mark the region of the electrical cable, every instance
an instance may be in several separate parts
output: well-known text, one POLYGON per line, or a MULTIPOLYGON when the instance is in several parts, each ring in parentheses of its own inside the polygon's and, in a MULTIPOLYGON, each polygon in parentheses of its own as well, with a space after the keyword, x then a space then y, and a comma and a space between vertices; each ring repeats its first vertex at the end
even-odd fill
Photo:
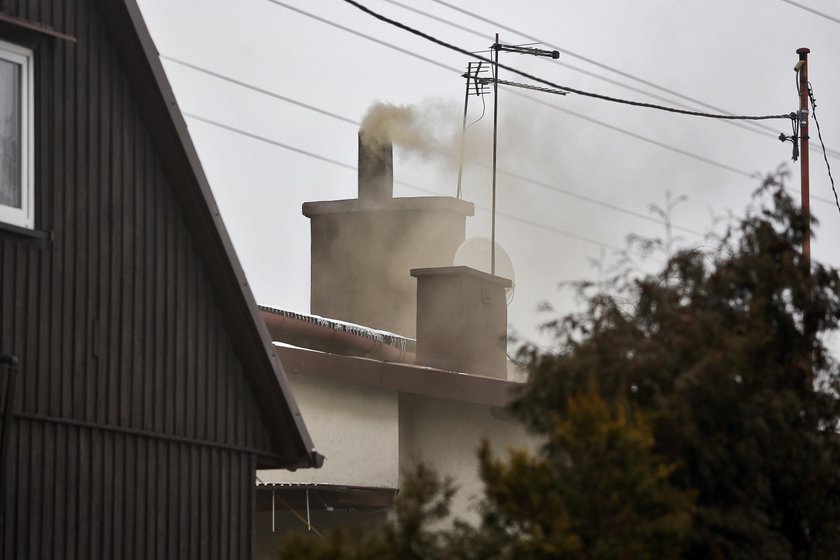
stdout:
POLYGON ((483 95, 478 96, 481 98, 482 104, 482 111, 480 116, 465 127, 465 131, 477 123, 485 116, 486 108, 486 104, 483 95))
MULTIPOLYGON (((570 115, 621 133, 642 141, 674 152, 743 176, 751 179, 757 177, 758 173, 750 173, 692 153, 629 131, 593 118, 585 116, 570 110, 534 98, 517 91, 511 91, 511 93, 570 115)), ((270 2, 333 27, 337 28, 409 56, 416 58, 452 72, 459 72, 459 70, 405 49, 351 29, 297 8, 288 5, 278 0, 266 0, 270 2)), ((819 197, 812 197, 816 200, 828 204, 834 204, 830 201, 819 197)), ((738 122, 736 121, 721 121, 725 122, 738 122)))
MULTIPOLYGON (((558 84, 512 67, 495 62, 489 58, 476 54, 407 25, 383 15, 354 0, 343 0, 344 2, 353 6, 376 19, 455 52, 492 64, 513 73, 549 87, 562 90, 579 95, 610 102, 692 116, 715 119, 730 120, 765 120, 788 119, 796 118, 795 113, 763 115, 736 115, 695 111, 614 97, 558 84)), ((267 0, 273 2, 277 0, 267 0)))
MULTIPOLYGON (((610 78, 559 60, 552 60, 551 65, 564 67, 574 71, 658 100, 664 102, 673 104, 690 110, 691 106, 610 78)), ((383 0, 386 2, 412 12, 486 40, 486 35, 468 27, 402 3, 396 0, 383 0)), ((708 108, 724 113, 730 113, 717 107, 678 93, 604 65, 564 50, 565 54, 580 58, 590 63, 596 64, 605 69, 632 77, 636 80, 708 108)), ((745 122, 728 120, 722 122, 762 136, 773 138, 778 137, 774 129, 758 122, 745 122)), ((443 2, 439 2, 460 12, 477 17, 488 23, 492 22, 465 10, 451 6, 443 2)), ((840 159, 840 152, 828 149, 828 153, 832 157, 840 159)), ((522 36, 529 36, 525 33, 506 28, 507 30, 522 36)), ((551 45, 546 45, 556 50, 563 50, 551 45)), ((816 147, 811 148, 816 151, 816 147)))
MULTIPOLYGON (((443 0, 430 0, 436 3, 507 31, 524 37, 528 40, 538 42, 562 53, 577 58, 595 66, 606 70, 677 97, 718 112, 725 115, 736 116, 731 113, 715 106, 641 78, 575 52, 556 46, 487 18, 464 9, 443 0)), ((774 132, 772 128, 761 126, 770 132, 774 132)), ((750 123, 760 127, 761 123, 750 123)))
POLYGON ((838 195, 836 190, 829 162, 825 153, 825 147, 821 133, 820 126, 816 114, 815 107, 816 109, 816 104, 811 83, 808 81, 808 93, 812 109, 812 113, 814 121, 817 127, 818 137, 823 148, 823 153, 833 194, 834 194, 835 202, 839 212, 840 210, 840 199, 838 199, 838 195))
MULTIPOLYGON (((209 119, 187 112, 181 111, 184 116, 275 146, 356 172, 358 167, 298 148, 209 119)), ((627 249, 604 242, 553 227, 503 212, 496 212, 498 216, 517 222, 603 248, 608 248, 620 253, 622 253, 627 249)), ((394 180, 395 184, 399 184, 408 188, 436 196, 441 196, 440 193, 399 180, 394 180)), ((489 213, 490 209, 482 205, 474 204, 475 208, 489 213)), ((664 223, 649 217, 645 218, 660 224, 664 223)), ((671 225, 675 229, 683 229, 678 226, 671 225)))
POLYGON ((177 58, 172 57, 164 54, 159 54, 160 58, 189 68, 216 78, 288 103, 294 104, 320 114, 352 124, 358 125, 358 122, 335 113, 330 112, 322 109, 290 98, 269 90, 235 79, 231 77, 177 58))
MULTIPOLYGON (((183 115, 192 119, 275 146, 340 167, 357 172, 358 167, 323 156, 271 139, 194 114, 187 112, 182 112, 183 115)), ((605 247, 618 251, 623 251, 624 249, 610 244, 519 217, 514 215, 498 212, 497 215, 521 223, 601 247, 605 247)), ((439 193, 403 181, 395 180, 396 183, 415 190, 438 196, 439 193)), ((490 209, 476 204, 476 208, 486 212, 490 209)), ((658 223, 662 223, 650 217, 645 218, 658 223)))
MULTIPOLYGON (((166 55, 160 55, 167 60, 184 65, 196 71, 202 72, 212 76, 221 78, 245 88, 258 92, 317 113, 328 116, 349 124, 360 126, 360 122, 278 94, 220 74, 166 55)), ((644 214, 569 190, 564 189, 515 173, 499 169, 500 174, 561 194, 581 200, 622 213, 660 224, 656 219, 644 214)), ((199 120, 246 135, 252 134, 193 114, 183 113, 192 118, 199 120)), ((719 166, 723 165, 688 152, 678 151, 684 155, 719 166)), ((702 237, 703 233, 686 227, 674 225, 675 229, 702 237)), ((256 139, 270 142, 293 151, 298 149, 288 145, 271 141, 259 136, 251 135, 256 139)), ((728 170, 754 179, 754 175, 734 168, 724 167, 728 170)), ((550 107, 579 116, 557 106, 546 104, 550 107)), ((616 127, 616 131, 631 135, 635 134, 616 127)), ((470 162, 483 168, 489 169, 489 165, 470 162)), ((612 126, 593 119, 593 122, 609 127, 612 126)), ((660 144, 662 148, 679 150, 664 144, 660 144)), ((643 136, 638 139, 647 140, 643 136)), ((534 101, 542 103, 539 99, 534 101)), ((305 155, 313 155, 306 152, 305 155)), ((328 162, 334 163, 333 159, 328 162)), ((580 118, 591 119, 580 116, 580 118)))
POLYGON ((781 1, 799 8, 836 23, 840 23, 840 19, 825 13, 821 12, 809 7, 790 0, 781 0, 781 1))
POLYGON ((360 32, 327 19, 305 11, 278 0, 266 0, 266 1, 333 27, 340 29, 351 34, 371 41, 384 46, 434 65, 446 70, 458 72, 459 71, 438 61, 418 54, 407 49, 402 48, 371 36, 360 32))

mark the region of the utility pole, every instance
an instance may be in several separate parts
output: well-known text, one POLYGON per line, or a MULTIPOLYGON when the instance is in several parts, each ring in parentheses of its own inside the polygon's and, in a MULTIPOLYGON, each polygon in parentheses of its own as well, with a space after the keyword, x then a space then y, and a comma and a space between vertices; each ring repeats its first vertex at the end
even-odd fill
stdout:
POLYGON ((499 34, 496 33, 493 47, 494 55, 494 72, 493 76, 494 100, 493 131, 492 164, 492 199, 491 222, 491 245, 490 249, 491 257, 491 275, 495 276, 495 253, 496 221, 496 193, 497 145, 498 102, 499 58, 499 54, 501 47, 499 40, 499 34))
POLYGON ((803 254, 809 270, 811 262, 810 239, 810 226, 811 222, 810 207, 809 182, 809 136, 808 132, 809 118, 809 105, 808 55, 810 51, 808 48, 800 48, 796 51, 799 56, 799 61, 794 68, 798 74, 799 112, 800 148, 801 198, 801 203, 805 224, 803 244, 803 254))

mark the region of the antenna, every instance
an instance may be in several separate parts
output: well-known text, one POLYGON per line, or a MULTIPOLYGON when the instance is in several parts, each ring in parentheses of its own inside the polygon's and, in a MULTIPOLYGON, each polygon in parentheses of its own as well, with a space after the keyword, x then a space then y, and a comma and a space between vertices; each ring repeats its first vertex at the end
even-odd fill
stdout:
MULTIPOLYGON (((493 52, 493 76, 492 80, 494 93, 493 142, 492 151, 492 197, 491 220, 491 246, 496 246, 495 240, 496 234, 496 202, 497 180, 497 147, 498 125, 498 87, 501 82, 499 78, 499 53, 502 51, 546 57, 553 59, 558 59, 560 54, 557 50, 551 51, 524 45, 504 45, 499 42, 499 33, 495 33, 495 43, 490 47, 493 52)), ((509 82, 504 85, 508 85, 563 95, 567 93, 561 90, 555 90, 548 88, 540 88, 523 84, 509 82)), ((496 251, 490 251, 490 274, 496 275, 496 251)))
POLYGON ((462 76, 466 79, 465 97, 460 150, 459 164, 456 197, 462 199, 462 181, 464 158, 466 123, 469 97, 471 93, 471 83, 473 87, 472 95, 481 96, 489 92, 488 84, 490 80, 486 78, 481 78, 480 74, 488 72, 488 68, 483 68, 483 62, 469 62, 467 70, 462 76))

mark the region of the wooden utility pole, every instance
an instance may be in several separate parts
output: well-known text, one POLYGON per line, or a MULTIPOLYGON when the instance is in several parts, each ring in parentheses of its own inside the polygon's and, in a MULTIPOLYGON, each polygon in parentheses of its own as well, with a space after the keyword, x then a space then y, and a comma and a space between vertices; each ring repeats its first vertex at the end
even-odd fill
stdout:
POLYGON ((799 109, 800 135, 800 161, 801 183, 801 204, 804 218, 806 219, 803 243, 803 253, 810 272, 811 255, 810 246, 810 226, 811 222, 810 209, 809 180, 809 121, 809 92, 808 69, 808 55, 810 51, 808 48, 800 48, 796 51, 799 56, 799 61, 795 67, 798 74, 799 109))

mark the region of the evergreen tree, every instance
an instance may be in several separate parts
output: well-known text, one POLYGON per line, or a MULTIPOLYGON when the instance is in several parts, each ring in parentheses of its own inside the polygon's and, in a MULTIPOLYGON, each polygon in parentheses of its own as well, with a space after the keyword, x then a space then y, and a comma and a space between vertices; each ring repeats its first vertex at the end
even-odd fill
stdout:
POLYGON ((532 380, 515 410, 537 433, 549 433, 554 428, 542 412, 556 407, 596 377, 606 401, 626 399, 651 417, 656 453, 680 466, 670 478, 681 489, 696 492, 696 507, 684 557, 689 558, 833 558, 840 549, 840 462, 838 370, 825 347, 825 335, 837 329, 840 312, 840 282, 837 271, 815 263, 809 268, 800 250, 807 225, 802 214, 782 188, 781 178, 773 175, 766 180, 760 194, 772 196, 773 204, 751 212, 724 236, 713 251, 685 250, 670 258, 662 272, 635 281, 618 281, 612 294, 594 294, 586 311, 552 325, 562 346, 557 353, 547 355, 531 350, 532 380))

